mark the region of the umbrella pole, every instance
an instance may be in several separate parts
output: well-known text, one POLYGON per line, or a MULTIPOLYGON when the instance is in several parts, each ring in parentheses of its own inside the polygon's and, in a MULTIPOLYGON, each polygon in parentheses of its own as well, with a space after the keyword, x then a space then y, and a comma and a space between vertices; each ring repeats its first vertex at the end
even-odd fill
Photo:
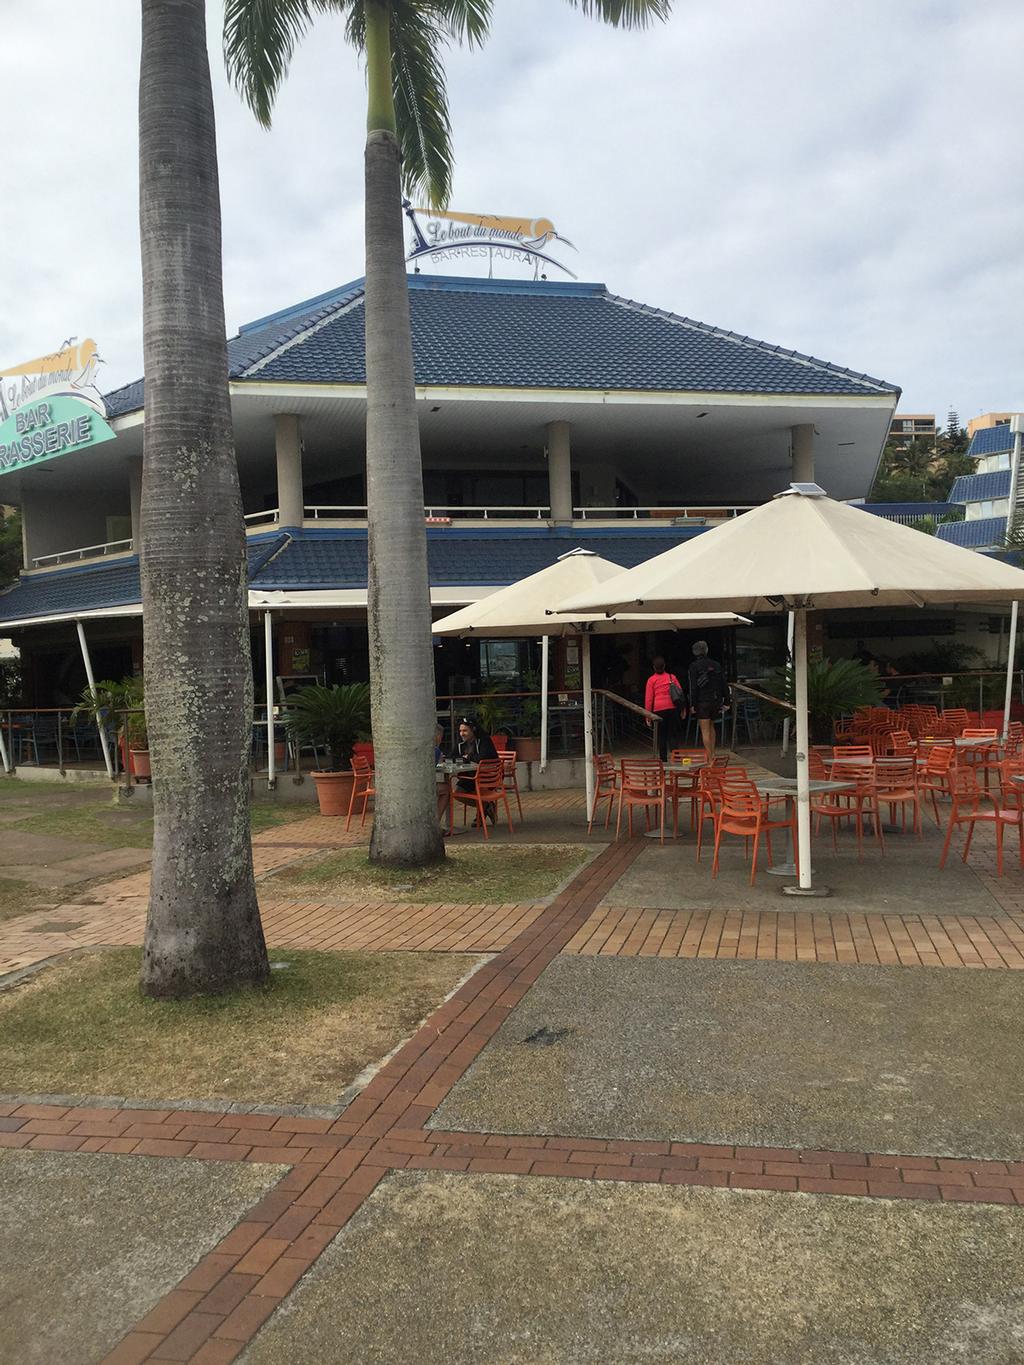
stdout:
POLYGON ((1006 671, 1006 678, 1004 702, 1002 736, 1004 744, 1008 736, 1014 677, 1016 642, 1019 604, 1016 600, 1012 602, 1009 629, 1008 652, 1006 671))
POLYGON ((807 677, 808 658, 806 608, 800 607, 794 612, 794 659, 796 735, 797 803, 797 860, 799 867, 799 880, 797 885, 787 885, 783 888, 784 894, 820 897, 829 895, 828 889, 812 886, 809 772, 809 739, 807 677))
POLYGON ((545 634, 541 639, 541 720, 540 743, 540 773, 546 772, 548 756, 549 648, 549 637, 545 634))
POLYGON ((584 717, 584 743, 587 808, 587 819, 590 820, 594 798, 593 749, 592 701, 590 637, 589 633, 583 632, 581 644, 581 659, 584 717))

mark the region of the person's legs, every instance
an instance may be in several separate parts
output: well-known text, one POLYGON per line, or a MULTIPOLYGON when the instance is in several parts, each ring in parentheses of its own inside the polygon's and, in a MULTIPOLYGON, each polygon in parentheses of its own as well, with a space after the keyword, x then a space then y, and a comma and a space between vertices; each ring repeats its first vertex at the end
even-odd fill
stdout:
POLYGON ((699 722, 703 745, 709 759, 714 757, 716 745, 716 735, 713 718, 701 716, 699 722))
POLYGON ((670 740, 674 740, 674 732, 673 725, 677 713, 673 709, 655 712, 659 719, 658 736, 659 756, 662 762, 667 762, 670 740))

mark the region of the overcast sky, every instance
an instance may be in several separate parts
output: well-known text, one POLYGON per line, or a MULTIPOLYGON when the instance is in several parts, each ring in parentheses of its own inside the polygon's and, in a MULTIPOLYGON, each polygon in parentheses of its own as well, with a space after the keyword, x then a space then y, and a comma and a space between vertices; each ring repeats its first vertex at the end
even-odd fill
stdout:
MULTIPOLYGON (((674 19, 661 31, 625 35, 599 26, 558 0, 498 0, 493 38, 484 52, 450 54, 449 77, 458 161, 452 207, 550 218, 580 250, 567 258, 582 280, 601 280, 617 293, 868 372, 903 386, 903 411, 959 411, 962 419, 989 409, 1024 409, 1024 138, 1024 4, 1004 0, 676 0, 674 19)), ((0 100, 6 132, 0 226, 5 293, 0 319, 0 367, 50 351, 67 336, 95 336, 107 364, 100 386, 110 388, 141 373, 141 293, 137 233, 137 134, 138 6, 131 0, 3 0, 0 22, 0 100)), ((208 0, 223 202, 226 306, 229 328, 360 276, 364 83, 337 19, 321 20, 298 54, 269 134, 261 130, 224 78, 219 39, 221 0, 208 0)))

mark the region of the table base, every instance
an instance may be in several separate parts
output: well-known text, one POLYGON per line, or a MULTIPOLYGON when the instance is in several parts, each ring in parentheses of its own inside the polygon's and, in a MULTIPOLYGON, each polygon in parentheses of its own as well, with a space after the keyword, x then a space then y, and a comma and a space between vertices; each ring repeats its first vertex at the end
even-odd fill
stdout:
POLYGON ((798 884, 782 886, 782 895, 815 898, 826 898, 832 895, 831 889, 820 885, 804 888, 798 884))
POLYGON ((785 862, 787 863, 776 864, 766 869, 769 875, 787 877, 794 877, 798 875, 796 867, 793 862, 785 862))

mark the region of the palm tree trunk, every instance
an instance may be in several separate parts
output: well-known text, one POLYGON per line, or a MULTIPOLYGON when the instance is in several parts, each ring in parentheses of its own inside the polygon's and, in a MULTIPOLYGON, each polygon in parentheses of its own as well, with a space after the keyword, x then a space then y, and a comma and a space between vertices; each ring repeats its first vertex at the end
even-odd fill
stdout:
POLYGON ((140 218, 143 276, 145 410, 141 556, 147 722, 153 769, 154 837, 151 891, 142 970, 142 991, 153 996, 177 996, 265 981, 270 971, 255 894, 249 824, 248 760, 251 743, 252 691, 244 531, 228 391, 221 257, 220 211, 213 104, 206 44, 204 0, 142 0, 142 51, 140 81, 140 218))
POLYGON ((377 790, 370 859, 393 866, 421 866, 444 859, 444 848, 437 821, 433 753, 436 712, 421 458, 416 408, 401 193, 400 158, 392 96, 388 0, 365 0, 369 109, 365 157, 366 343, 367 395, 368 617, 372 720, 377 790))

